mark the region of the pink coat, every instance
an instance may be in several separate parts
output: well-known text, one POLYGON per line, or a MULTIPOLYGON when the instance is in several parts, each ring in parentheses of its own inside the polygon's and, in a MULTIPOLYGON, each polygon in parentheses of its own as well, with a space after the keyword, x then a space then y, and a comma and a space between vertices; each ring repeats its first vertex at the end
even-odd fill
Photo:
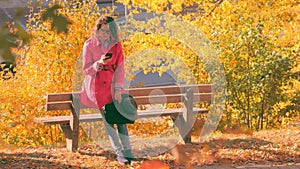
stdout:
POLYGON ((108 50, 101 43, 97 38, 89 38, 85 43, 83 49, 83 57, 82 55, 83 65, 82 69, 85 76, 85 78, 83 82, 81 96, 81 102, 86 106, 93 108, 102 108, 106 104, 112 103, 112 97, 113 92, 116 87, 124 89, 124 57, 122 49, 122 46, 120 42, 110 42, 108 50), (107 64, 110 69, 108 70, 96 70, 93 66, 94 62, 100 59, 101 55, 107 54, 105 53, 112 53, 112 60, 107 64))

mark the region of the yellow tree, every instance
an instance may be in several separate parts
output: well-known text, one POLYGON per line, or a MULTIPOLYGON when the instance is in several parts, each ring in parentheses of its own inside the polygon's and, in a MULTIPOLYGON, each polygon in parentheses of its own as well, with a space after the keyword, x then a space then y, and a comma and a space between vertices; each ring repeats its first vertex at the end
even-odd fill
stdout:
POLYGON ((297 107, 287 110, 282 108, 290 104, 290 100, 294 100, 295 96, 298 91, 291 91, 288 95, 285 89, 291 88, 290 83, 295 79, 299 79, 299 68, 297 71, 297 59, 299 56, 299 44, 300 36, 296 33, 299 29, 299 3, 296 1, 277 1, 262 0, 258 1, 225 1, 210 8, 202 7, 208 11, 212 11, 194 21, 210 38, 220 50, 220 54, 227 72, 227 79, 229 91, 228 102, 227 122, 236 120, 237 124, 245 122, 250 128, 261 129, 265 127, 284 124, 284 119, 288 119, 293 117, 300 111, 297 107))
MULTIPOLYGON (((20 56, 17 60, 17 73, 14 79, 8 81, 4 81, 5 85, 0 86, 3 94, 0 98, 1 113, 2 115, 0 126, 2 131, 7 131, 3 134, 3 138, 10 143, 21 145, 27 144, 32 145, 47 144, 51 144, 53 140, 58 140, 62 139, 62 135, 58 135, 51 132, 58 130, 53 126, 49 127, 41 126, 33 122, 33 118, 47 115, 51 116, 56 115, 67 114, 70 112, 45 112, 45 97, 47 93, 72 91, 73 87, 73 76, 77 60, 80 55, 83 43, 89 36, 92 25, 101 12, 95 2, 88 2, 72 1, 72 3, 63 3, 66 1, 59 1, 55 4, 50 2, 48 10, 38 7, 29 6, 32 12, 28 16, 27 33, 34 37, 30 42, 17 50, 16 51, 20 56), (67 33, 63 31, 59 33, 53 27, 55 20, 51 17, 56 17, 61 18, 68 18, 62 22, 70 22, 67 33)), ((124 50, 126 58, 136 51, 136 49, 141 50, 151 48, 174 51, 166 54, 169 55, 184 56, 188 55, 190 63, 197 63, 194 53, 185 46, 180 44, 176 39, 162 36, 152 35, 138 34, 127 39, 124 43, 124 50), (130 48, 135 45, 135 49, 130 48), (167 45, 158 45, 162 43, 167 45)), ((206 81, 208 75, 203 71, 196 71, 197 74, 206 78, 198 78, 198 80, 206 81)), ((163 131, 166 126, 161 126, 162 124, 158 127, 158 133, 163 131)), ((138 65, 144 67, 149 63, 145 62, 138 65)), ((189 66, 193 67, 195 65, 191 64, 189 66)), ((176 68, 175 63, 172 67, 176 68)), ((134 126, 130 129, 134 130, 134 126)), ((161 67, 165 70, 167 68, 161 67)))
MULTIPOLYGON (((89 37, 91 26, 99 15, 100 11, 95 3, 88 3, 75 1, 71 4, 59 3, 53 4, 51 2, 48 9, 59 16, 63 16, 69 20, 61 20, 64 22, 68 21, 72 23, 69 27, 68 33, 63 32, 59 33, 54 29, 52 29, 54 20, 48 17, 52 13, 45 13, 46 9, 39 7, 30 6, 31 12, 28 17, 27 33, 35 37, 27 44, 15 52, 21 56, 16 60, 17 66, 15 78, 7 81, 3 81, 1 87, 2 94, 0 98, 1 123, 0 124, 1 130, 6 132, 1 136, 10 143, 20 145, 25 144, 29 145, 48 144, 52 143, 51 140, 61 139, 61 135, 54 135, 48 127, 43 127, 32 121, 36 117, 50 115, 65 114, 70 112, 51 112, 46 114, 45 110, 45 97, 47 93, 72 91, 72 83, 73 73, 77 58, 80 54, 84 41, 89 37)), ((51 126, 52 130, 55 127, 51 126)))
POLYGON ((200 28, 213 43, 217 49, 226 71, 228 91, 227 112, 226 112, 223 125, 238 124, 246 123, 250 128, 259 129, 270 126, 279 126, 286 123, 286 120, 291 119, 299 112, 299 103, 296 102, 299 95, 299 38, 299 2, 295 0, 281 1, 260 0, 256 1, 242 0, 236 1, 230 0, 208 1, 193 1, 185 0, 181 1, 173 0, 154 1, 148 2, 137 0, 118 0, 133 7, 130 9, 144 9, 148 12, 168 13, 184 18, 200 28))

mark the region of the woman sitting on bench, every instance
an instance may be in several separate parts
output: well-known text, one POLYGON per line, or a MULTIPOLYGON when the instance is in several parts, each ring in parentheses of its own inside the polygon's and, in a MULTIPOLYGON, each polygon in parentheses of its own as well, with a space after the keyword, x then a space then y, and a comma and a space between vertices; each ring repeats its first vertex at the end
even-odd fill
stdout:
MULTIPOLYGON (((116 23, 115 23, 113 18, 109 16, 101 16, 96 22, 93 28, 91 36, 84 44, 83 51, 83 73, 86 75, 83 83, 83 90, 81 94, 81 102, 87 106, 93 108, 98 108, 104 117, 103 112, 103 107, 107 104, 111 104, 113 100, 122 101, 122 93, 124 93, 124 57, 121 44, 119 40, 116 23)), ((113 148, 117 156, 118 163, 130 163, 132 159, 131 147, 128 135, 128 130, 126 124, 117 124, 118 134, 116 131, 113 124, 108 124, 104 118, 104 127, 113 148), (119 137, 121 141, 120 144, 119 137)))

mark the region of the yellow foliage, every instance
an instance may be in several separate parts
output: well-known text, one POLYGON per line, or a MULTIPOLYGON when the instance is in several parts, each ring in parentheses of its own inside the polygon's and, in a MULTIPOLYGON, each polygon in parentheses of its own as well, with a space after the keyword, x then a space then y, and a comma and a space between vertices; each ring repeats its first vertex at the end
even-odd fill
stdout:
POLYGON ((137 167, 137 169, 154 169, 152 168, 159 169, 169 169, 170 167, 166 164, 158 160, 153 160, 149 161, 143 161, 140 166, 137 167))
MULTIPOLYGON (((0 111, 0 130, 5 131, 3 135, 4 140, 19 145, 26 144, 30 145, 51 144, 51 140, 63 140, 61 135, 52 136, 48 126, 42 126, 33 122, 33 118, 40 116, 66 114, 70 112, 45 112, 45 97, 47 93, 72 91, 73 75, 77 59, 80 55, 83 43, 90 36, 90 28, 101 12, 113 13, 110 9, 100 10, 94 2, 85 3, 85 1, 81 3, 74 1, 75 5, 64 6, 58 11, 72 22, 68 34, 63 33, 59 34, 52 31, 50 21, 41 22, 42 9, 39 13, 33 12, 34 7, 30 6, 32 10, 28 17, 27 31, 34 36, 31 42, 15 52, 20 56, 17 60, 16 77, 10 80, 1 82, 0 111)), ((271 43, 277 45, 276 49, 282 56, 289 57, 288 49, 299 53, 300 28, 299 30, 300 6, 297 0, 273 1, 263 0, 253 1, 245 0, 231 1, 225 0, 220 4, 208 0, 202 1, 182 0, 155 0, 151 1, 135 0, 117 0, 126 4, 132 2, 132 6, 145 8, 149 11, 156 11, 160 13, 179 14, 184 8, 199 4, 198 9, 204 11, 203 15, 195 15, 195 13, 188 13, 182 18, 187 19, 200 29, 218 48, 223 63, 227 71, 232 71, 237 65, 242 64, 239 60, 228 57, 239 51, 241 59, 247 58, 248 43, 252 40, 250 34, 259 24, 263 24, 262 31, 264 36, 269 38, 271 43)), ((209 77, 203 64, 199 62, 199 58, 190 47, 173 37, 163 34, 159 34, 161 30, 157 30, 157 34, 149 34, 137 33, 130 37, 124 39, 123 46, 126 59, 133 61, 128 66, 133 71, 143 67, 145 72, 156 71, 161 73, 169 69, 173 70, 185 64, 187 68, 198 83, 204 83, 209 82, 209 77), (148 64, 159 65, 163 57, 169 65, 156 68, 148 64), (171 62, 176 57, 177 61, 171 62), (141 59, 135 59, 138 55, 141 59), (148 57, 152 59, 143 59, 148 57)), ((154 17, 148 24, 135 22, 139 29, 158 29, 160 24, 154 17)), ((170 25, 177 27, 178 34, 187 35, 190 30, 183 30, 181 24, 170 25)), ((157 124, 157 131, 163 131, 169 126, 157 124)), ((240 111, 229 106, 228 110, 234 111, 234 118, 240 111)), ((149 122, 145 127, 146 132, 153 131, 149 122)), ((141 124, 138 123, 130 128, 133 133, 141 124)), ((205 50, 204 54, 209 56, 213 51, 205 50)), ((299 90, 299 83, 295 83, 298 90, 292 90, 293 93, 299 90)), ((184 72, 180 72, 182 78, 187 77, 184 72)), ((185 40, 194 38, 188 35, 185 40)), ((233 78, 240 75, 232 74, 233 78)), ((293 71, 299 71, 299 66, 293 71)), ((58 129, 52 125, 51 129, 58 129)))
MULTIPOLYGON (((46 116, 50 116, 62 114, 68 114, 69 112, 63 111, 59 112, 55 111, 46 113, 45 108, 46 101, 45 97, 47 93, 62 92, 67 92, 72 91, 72 77, 76 60, 80 53, 84 42, 89 37, 91 26, 99 15, 99 11, 94 3, 83 3, 83 5, 77 9, 75 8, 62 8, 60 12, 64 15, 72 20, 72 24, 69 28, 70 30, 68 34, 63 33, 57 34, 50 29, 49 21, 41 22, 41 15, 42 11, 36 13, 32 11, 28 16, 28 23, 34 24, 27 24, 27 31, 34 36, 30 43, 17 51, 20 56, 17 61, 17 72, 15 78, 7 81, 2 81, 1 90, 3 94, 0 96, 1 118, 0 129, 7 131, 3 136, 5 140, 11 143, 19 145, 27 144, 28 145, 52 144, 52 140, 59 140, 63 139, 61 134, 52 135, 51 131, 48 126, 43 126, 33 122, 34 117, 46 116)), ((57 127, 51 126, 52 130, 57 127)))
MULTIPOLYGON (((85 3, 73 5, 66 6, 58 11, 69 19, 72 23, 69 27, 69 34, 63 33, 58 34, 51 30, 51 26, 50 21, 41 22, 41 18, 43 10, 39 12, 33 12, 33 6, 31 12, 28 16, 28 23, 34 24, 27 24, 27 31, 34 36, 30 43, 17 51, 20 57, 17 61, 17 74, 15 78, 8 81, 4 81, 1 90, 4 94, 0 97, 1 103, 0 102, 2 116, 0 126, 2 130, 7 131, 3 137, 9 142, 20 145, 26 144, 31 145, 48 144, 52 144, 53 140, 64 140, 61 134, 54 134, 53 131, 59 131, 57 126, 43 126, 33 122, 34 117, 61 115, 70 113, 67 111, 57 111, 45 112, 46 94, 49 93, 70 92, 73 88, 73 78, 74 70, 78 72, 76 63, 81 52, 84 41, 89 37, 92 25, 99 15, 100 11, 94 3, 85 3)), ((142 51, 148 49, 159 49, 160 53, 156 53, 150 50, 143 54, 155 54, 159 59, 163 53, 173 69, 183 63, 176 60, 172 66, 171 59, 175 58, 183 60, 191 73, 194 73, 198 81, 207 81, 207 73, 205 73, 203 66, 195 65, 197 58, 190 48, 188 48, 175 39, 170 38, 166 36, 159 36, 158 34, 148 35, 138 33, 133 36, 125 39, 123 45, 125 57, 130 59, 138 51, 142 51), (190 71, 198 68, 202 72, 196 71, 190 71)), ((161 60, 144 60, 146 61, 136 64, 140 67, 146 68, 149 63, 159 65, 161 60)), ((156 124, 157 128, 156 133, 164 132, 169 127, 162 122, 156 124)), ((163 66, 157 69, 144 69, 148 71, 159 71, 160 74, 170 68, 163 66)), ((151 128, 152 123, 147 124, 144 132, 156 131, 151 128)), ((138 123, 130 130, 134 133, 139 127, 138 123)), ((157 28, 157 23, 154 19, 151 24, 157 28)), ((159 3, 165 4, 160 1, 153 1, 152 5, 159 3)), ((186 76, 185 72, 181 72, 182 77, 186 76)), ((133 64, 138 62, 131 62, 133 64)))
MULTIPOLYGON (((145 74, 151 71, 156 72, 162 73, 169 69, 178 74, 177 81, 184 81, 189 83, 189 79, 186 78, 194 77, 196 82, 201 83, 208 83, 208 75, 203 64, 194 52, 176 39, 171 37, 155 34, 151 34, 147 35, 142 33, 138 33, 131 37, 130 37, 123 42, 124 52, 127 57, 128 61, 126 66, 127 70, 126 72, 134 72, 142 68, 144 69, 145 74), (165 64, 166 65, 160 65, 163 59, 165 64)), ((128 80, 135 78, 133 77, 127 76, 128 80)))
MULTIPOLYGON (((220 57, 228 75, 233 79, 242 79, 244 75, 235 68, 240 67, 249 68, 249 72, 253 68, 258 67, 258 63, 266 63, 272 66, 271 62, 258 60, 258 55, 262 59, 276 57, 283 59, 288 58, 299 63, 300 35, 299 31, 300 5, 297 0, 281 0, 277 1, 261 0, 253 1, 245 0, 231 1, 227 0, 221 1, 210 1, 208 0, 192 2, 188 0, 170 0, 167 5, 174 8, 167 8, 163 11, 157 8, 159 4, 154 1, 150 5, 143 1, 134 0, 132 6, 144 8, 149 12, 176 14, 178 18, 182 14, 180 10, 185 11, 184 7, 189 7, 197 4, 198 12, 186 13, 182 18, 189 20, 207 36, 218 49, 220 57)), ((293 87, 287 83, 281 84, 290 89, 284 89, 291 99, 298 92, 299 84, 294 81, 290 81, 293 87)), ((263 100, 261 92, 259 92, 248 99, 255 104, 261 104, 263 100)), ((244 118, 237 114, 243 113, 243 110, 238 110, 229 106, 227 110, 232 110, 232 112, 239 119, 244 118)), ((265 112, 273 115, 268 117, 272 119, 278 111, 274 106, 272 112, 265 112)), ((245 100, 247 97, 243 91, 233 91, 241 94, 241 100, 245 100)), ((182 29, 180 25, 176 25, 178 32, 182 31, 183 33, 188 30, 182 29)), ((295 72, 299 71, 299 64, 294 64, 296 65, 291 72, 295 72)), ((247 111, 252 114, 257 114, 257 112, 251 112, 253 108, 249 107, 247 111)), ((232 100, 235 104, 240 105, 239 101, 232 100)), ((290 104, 287 101, 285 108, 290 104)), ((261 73, 256 70, 255 74, 261 73)), ((253 86, 257 89, 260 86, 253 86)), ((236 95, 237 93, 231 93, 232 95, 236 95)), ((265 69, 263 65, 261 69, 265 69)), ((238 84, 230 84, 233 85, 240 85, 238 84)))

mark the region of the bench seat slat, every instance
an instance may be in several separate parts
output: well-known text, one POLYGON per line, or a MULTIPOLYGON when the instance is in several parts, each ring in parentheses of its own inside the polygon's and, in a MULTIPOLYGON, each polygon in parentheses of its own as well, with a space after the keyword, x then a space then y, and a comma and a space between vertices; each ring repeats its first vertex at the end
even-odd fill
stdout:
POLYGON ((62 101, 71 101, 72 99, 72 93, 55 93, 51 94, 48 94, 47 98, 47 102, 62 101))
POLYGON ((70 122, 71 116, 53 116, 51 117, 44 117, 34 118, 34 121, 38 123, 40 123, 45 125, 60 124, 66 124, 70 122))
POLYGON ((72 101, 72 97, 76 97, 79 98, 80 94, 80 92, 68 92, 64 93, 55 93, 47 94, 47 102, 52 102, 67 101, 72 101))
MULTIPOLYGON (((142 96, 146 96, 153 95, 157 93, 163 94, 166 95, 178 93, 182 93, 184 92, 184 88, 191 87, 192 87, 195 93, 211 93, 212 91, 212 85, 210 84, 199 84, 198 85, 194 85, 174 86, 168 86, 152 87, 138 88, 134 88, 126 89, 126 93, 127 92, 133 96, 135 97, 142 96)), ((68 92, 66 93, 56 93, 48 94, 47 101, 48 102, 71 101, 73 96, 79 98, 79 96, 80 92, 68 92)))
MULTIPOLYGON (((154 110, 138 110, 138 119, 143 118, 157 117, 164 116, 173 116, 182 115, 183 109, 184 108, 176 108, 178 109, 174 109, 154 110)), ((45 125, 60 124, 67 124, 71 120, 71 116, 69 115, 65 115, 67 116, 61 116, 43 117, 35 118, 34 121, 45 125)), ((102 119, 102 115, 99 113, 95 113, 97 114, 81 114, 79 118, 79 121, 82 122, 88 122, 101 121, 102 119)), ((193 110, 194 113, 204 113, 209 112, 207 111, 209 110, 205 109, 194 107, 193 110)))
POLYGON ((97 114, 81 114, 79 117, 79 121, 82 122, 90 122, 97 121, 101 121, 103 117, 102 116, 100 113, 95 113, 97 114))
POLYGON ((59 110, 70 110, 72 106, 72 105, 71 101, 64 101, 62 102, 57 102, 47 103, 46 111, 59 110))
POLYGON ((184 89, 189 88, 187 87, 192 87, 195 93, 211 93, 212 91, 212 85, 210 84, 201 84, 197 85, 193 85, 175 86, 167 86, 153 87, 137 88, 133 88, 127 89, 130 95, 135 96, 144 96, 153 95, 157 93, 163 94, 166 95, 177 93, 184 93, 184 89))
MULTIPOLYGON (((168 116, 173 116, 182 115, 184 110, 184 108, 178 108, 176 109, 171 109, 155 110, 139 110, 138 113, 138 119, 141 118, 157 117, 168 116)), ((204 113, 209 112, 207 111, 209 110, 205 109, 194 107, 193 110, 194 113, 204 113)))
MULTIPOLYGON (((171 95, 166 95, 148 96, 138 97, 134 97, 137 103, 137 104, 141 105, 148 104, 156 104, 173 103, 178 103, 183 101, 184 94, 176 94, 171 95)), ((196 93, 198 94, 194 94, 194 102, 200 102, 198 101, 204 102, 204 101, 208 102, 211 101, 212 97, 212 94, 210 93, 196 93)))
POLYGON ((193 101, 196 102, 211 102, 212 100, 212 96, 213 98, 212 93, 195 93, 194 96, 193 101))
MULTIPOLYGON (((149 96, 139 97, 135 97, 136 102, 140 105, 149 104, 158 104, 171 103, 175 103, 182 102, 184 95, 182 94, 176 94, 178 95, 154 96, 149 96)), ((47 111, 58 110, 67 110, 71 109, 71 101, 64 101, 62 102, 48 102, 47 105, 46 109, 47 111)), ((194 95, 194 102, 201 101, 205 101, 209 102, 212 98, 212 94, 210 93, 198 93, 194 95)), ((85 108, 85 106, 84 105, 80 105, 81 108, 85 108)))

